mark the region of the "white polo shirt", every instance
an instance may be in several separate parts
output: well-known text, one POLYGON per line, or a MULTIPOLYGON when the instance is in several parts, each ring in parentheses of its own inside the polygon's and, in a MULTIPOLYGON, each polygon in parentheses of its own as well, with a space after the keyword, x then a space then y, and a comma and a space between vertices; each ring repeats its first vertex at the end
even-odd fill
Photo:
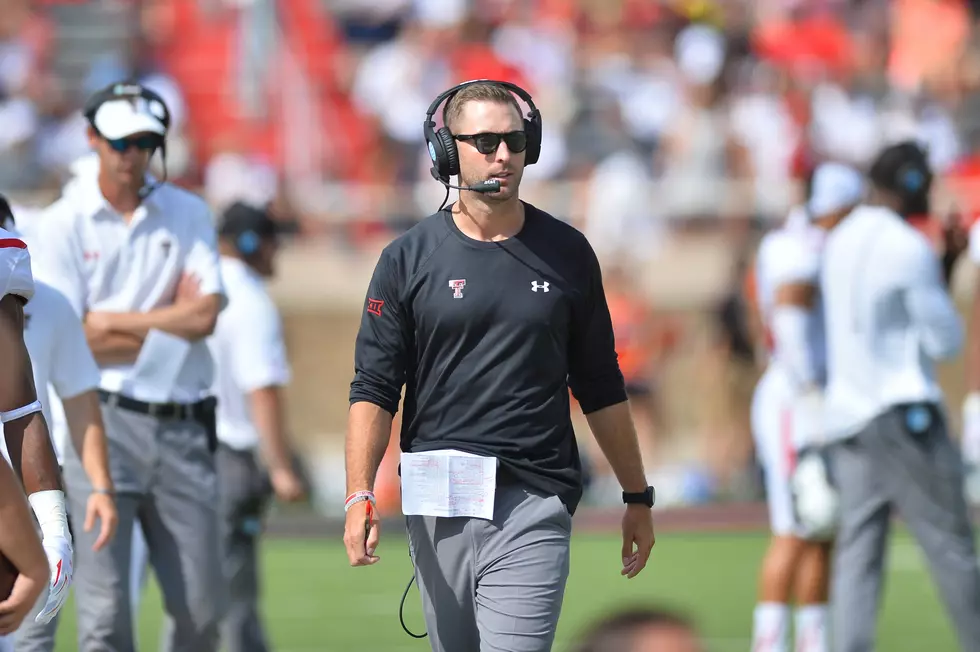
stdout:
POLYGON ((99 386, 100 372, 87 343, 81 321, 64 295, 44 282, 37 281, 33 298, 25 305, 25 340, 32 362, 35 384, 52 437, 59 463, 63 463, 63 455, 68 439, 67 425, 56 429, 52 399, 56 400, 59 420, 64 421, 64 413, 58 398, 62 400, 69 399, 99 386))
POLYGON ((218 397, 217 418, 218 439, 233 449, 244 450, 254 448, 259 444, 259 434, 251 418, 248 394, 257 389, 288 384, 291 376, 279 312, 264 286, 262 279, 243 262, 234 258, 221 257, 221 270, 228 299, 227 308, 220 314, 214 334, 207 340, 217 366, 213 394, 218 397))
POLYGON ((926 238, 895 213, 884 207, 860 206, 827 235, 821 276, 827 332, 828 382, 825 396, 829 438, 845 438, 857 434, 868 422, 896 404, 919 401, 942 402, 943 396, 935 374, 935 362, 955 356, 963 345, 963 325, 944 282, 940 261, 926 238))
MULTIPOLYGON (((34 235, 43 245, 39 253, 38 277, 44 279, 66 296, 80 317, 89 311, 127 312, 145 312, 172 304, 180 276, 186 271, 198 277, 202 294, 220 294, 224 306, 224 292, 218 264, 217 238, 210 208, 200 197, 167 183, 155 190, 137 209, 129 225, 103 198, 94 175, 80 175, 66 188, 62 198, 44 210, 34 235)), ((179 402, 193 402, 206 396, 213 381, 213 364, 206 342, 202 340, 193 343, 170 399, 179 402)), ((106 391, 121 392, 132 370, 132 364, 101 366, 100 387, 106 391)), ((149 399, 140 386, 132 386, 125 392, 140 401, 149 399)))

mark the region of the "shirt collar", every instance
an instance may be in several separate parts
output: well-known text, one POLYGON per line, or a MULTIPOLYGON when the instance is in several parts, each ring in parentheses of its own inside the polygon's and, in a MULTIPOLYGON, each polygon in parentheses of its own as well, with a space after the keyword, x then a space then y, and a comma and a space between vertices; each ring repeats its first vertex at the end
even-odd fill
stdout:
MULTIPOLYGON (((86 218, 113 217, 119 217, 118 212, 107 202, 98 185, 97 177, 91 176, 76 179, 77 183, 68 190, 68 194, 74 194, 81 212, 86 218)), ((140 220, 151 213, 158 205, 158 194, 163 187, 157 189, 144 199, 134 212, 134 221, 140 220)), ((154 183, 155 179, 149 173, 146 178, 147 183, 154 183)))

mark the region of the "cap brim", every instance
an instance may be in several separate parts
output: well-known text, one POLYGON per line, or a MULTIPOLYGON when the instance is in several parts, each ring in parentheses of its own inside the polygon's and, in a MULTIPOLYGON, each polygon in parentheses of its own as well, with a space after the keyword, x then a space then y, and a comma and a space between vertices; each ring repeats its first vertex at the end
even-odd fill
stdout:
POLYGON ((102 136, 110 140, 124 138, 141 133, 151 133, 163 136, 166 131, 162 121, 149 114, 138 110, 127 100, 105 102, 95 114, 93 122, 95 127, 102 136))

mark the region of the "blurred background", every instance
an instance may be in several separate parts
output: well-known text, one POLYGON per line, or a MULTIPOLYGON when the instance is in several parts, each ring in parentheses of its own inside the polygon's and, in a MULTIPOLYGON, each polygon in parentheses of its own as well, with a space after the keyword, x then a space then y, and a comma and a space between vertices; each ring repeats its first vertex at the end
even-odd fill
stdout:
MULTIPOLYGON (((748 404, 762 364, 751 272, 757 241, 765 229, 780 224, 799 197, 801 179, 820 160, 838 160, 864 167, 883 143, 913 136, 926 144, 937 174, 933 218, 974 222, 980 208, 980 0, 226 0, 0 0, 0 190, 13 198, 20 223, 54 200, 88 150, 80 107, 89 93, 110 82, 132 76, 164 96, 175 118, 166 156, 169 179, 204 196, 218 214, 234 200, 272 205, 288 234, 271 290, 282 311, 294 376, 287 395, 291 436, 314 490, 311 506, 274 510, 264 561, 265 611, 278 651, 366 649, 409 650, 428 649, 402 632, 395 611, 411 571, 400 522, 395 444, 384 460, 377 488, 380 506, 392 519, 380 551, 386 561, 371 569, 348 569, 339 534, 345 488, 343 445, 354 340, 370 275, 382 246, 438 207, 445 189, 431 178, 421 131, 426 107, 438 93, 464 79, 496 77, 529 89, 544 119, 543 153, 525 175, 521 197, 584 231, 599 255, 650 480, 658 489, 658 543, 648 571, 627 585, 619 576, 619 491, 575 406, 573 410, 590 480, 573 539, 573 569, 558 635, 562 651, 601 609, 654 596, 694 613, 717 652, 748 650, 757 569, 767 535, 761 480, 748 424, 748 404), (741 520, 755 535, 704 535, 741 520)), ((889 651, 956 648, 914 543, 907 536, 892 543, 882 630, 889 651)), ((964 389, 962 359, 941 368, 955 432, 964 389)), ((158 592, 149 591, 139 631, 147 650, 157 638, 162 609, 158 592)), ((955 273, 954 292, 965 316, 977 273, 965 259, 955 273)), ((413 631, 422 631, 417 592, 410 592, 404 617, 413 631)), ((73 610, 67 610, 58 650, 74 650, 73 610)))
MULTIPOLYGON (((283 314, 294 371, 289 417, 293 439, 316 490, 316 504, 326 518, 341 515, 344 484, 342 449, 354 339, 367 281, 382 246, 438 207, 444 188, 430 178, 421 125, 430 99, 456 82, 482 77, 510 80, 530 90, 544 118, 543 154, 526 173, 521 196, 584 231, 599 254, 647 464, 662 505, 757 501, 763 497, 748 424, 748 404, 761 365, 750 270, 761 231, 781 222, 799 197, 800 180, 815 163, 833 158, 863 167, 885 142, 913 136, 926 144, 939 178, 934 202, 937 220, 952 213, 969 223, 980 209, 980 37, 977 1, 953 0, 134 0, 0 0, 0 189, 16 200, 21 221, 55 199, 88 147, 79 108, 90 92, 120 78, 133 77, 165 96, 175 117, 166 160, 170 180, 202 194, 219 213, 235 199, 271 205, 289 233, 272 290, 283 314)), ((581 418, 576 418, 591 477, 585 505, 619 505, 619 491, 581 418)), ((383 468, 378 490, 387 512, 398 512, 393 449, 383 468)), ((962 370, 958 362, 943 369, 955 423, 962 391, 962 370)), ((974 274, 966 261, 957 275, 957 296, 967 305, 974 274)))

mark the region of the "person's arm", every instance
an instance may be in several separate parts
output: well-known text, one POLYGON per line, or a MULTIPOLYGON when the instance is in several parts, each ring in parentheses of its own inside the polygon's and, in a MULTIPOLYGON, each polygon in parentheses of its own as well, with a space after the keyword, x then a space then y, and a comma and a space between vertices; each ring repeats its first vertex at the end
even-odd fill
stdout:
POLYGON ((16 631, 33 608, 50 581, 50 573, 46 555, 36 531, 20 486, 12 470, 6 461, 0 460, 0 551, 17 569, 19 574, 9 597, 0 603, 0 636, 16 631))
POLYGON ((220 261, 216 233, 210 211, 204 207, 198 215, 187 217, 194 220, 193 242, 187 254, 180 284, 195 284, 194 292, 187 292, 178 287, 179 300, 172 304, 144 312, 102 313, 109 321, 104 330, 110 332, 120 332, 143 340, 151 329, 157 329, 190 341, 201 340, 211 335, 216 325, 218 315, 227 303, 220 271, 220 261))
POLYGON ((108 544, 115 534, 118 523, 118 515, 114 498, 114 489, 109 466, 107 441, 102 419, 98 396, 94 389, 62 400, 65 416, 73 445, 81 459, 83 468, 92 486, 92 491, 87 499, 83 525, 85 532, 90 532, 98 520, 100 524, 99 534, 92 549, 98 551, 108 544))
POLYGON ((136 361, 143 343, 143 338, 126 332, 112 331, 94 327, 92 323, 86 323, 84 329, 86 342, 96 361, 101 365, 130 364, 136 361))
POLYGON ((347 494, 351 495, 359 491, 368 491, 373 492, 379 468, 391 437, 393 413, 369 401, 359 401, 352 404, 349 411, 345 447, 345 461, 347 494))
POLYGON ((93 390, 89 390, 62 400, 63 406, 72 444, 79 456, 84 470, 95 491, 112 495, 114 488, 109 466, 107 440, 97 393, 93 390))
POLYGON ((0 551, 21 573, 31 576, 40 581, 41 589, 47 582, 49 573, 47 560, 31 516, 21 487, 14 473, 5 460, 0 460, 0 551))
POLYGON ((960 317, 944 280, 940 262, 924 239, 915 239, 902 247, 901 280, 902 298, 912 324, 917 328, 923 353, 935 360, 947 360, 957 355, 963 346, 964 334, 960 317))
POLYGON ((271 385, 265 387, 257 388, 249 393, 249 402, 254 423, 261 438, 263 459, 271 474, 292 468, 290 448, 286 435, 285 420, 285 413, 280 386, 271 385))
POLYGON ((274 491, 281 500, 297 500, 301 495, 301 485, 293 467, 291 452, 286 433, 286 413, 281 389, 290 382, 291 372, 279 314, 270 298, 251 294, 243 287, 240 295, 223 314, 213 339, 220 345, 235 353, 229 357, 230 373, 237 387, 247 395, 252 421, 259 435, 263 460, 269 473, 274 491))
POLYGON ((33 368, 23 336, 24 319, 22 298, 9 294, 0 299, 0 359, 4 360, 4 373, 0 374, 0 410, 3 414, 3 430, 13 469, 21 480, 28 495, 51 491, 63 492, 58 464, 46 423, 40 407, 33 377, 33 368), (28 409, 33 409, 28 414, 21 413, 28 409))
POLYGON ((586 246, 583 261, 587 266, 583 289, 574 309, 569 349, 569 385, 586 418, 599 446, 624 490, 628 492, 643 492, 647 486, 639 445, 625 389, 625 383, 618 362, 611 319, 603 287, 599 263, 591 247, 586 246))
POLYGON ((811 344, 811 330, 813 326, 813 309, 817 292, 817 287, 814 281, 808 278, 780 283, 774 292, 774 302, 770 323, 770 331, 783 363, 798 386, 802 388, 811 388, 818 384, 818 371, 811 344))
POLYGON ((213 333, 221 307, 222 299, 219 294, 206 294, 187 299, 182 299, 172 304, 144 312, 102 313, 109 320, 105 332, 110 337, 104 344, 113 343, 118 354, 124 355, 131 351, 136 340, 142 343, 150 330, 157 329, 190 341, 196 341, 205 338, 213 333))
POLYGON ((49 301, 50 317, 54 322, 55 336, 50 358, 52 363, 48 379, 62 403, 72 443, 82 462, 83 467, 94 490, 112 494, 113 486, 109 469, 107 443, 97 391, 100 380, 100 370, 87 343, 85 331, 82 324, 64 296, 59 293, 51 292, 49 301))
POLYGON ((348 499, 345 503, 346 516, 344 541, 350 564, 355 567, 374 564, 380 559, 374 554, 380 539, 379 524, 375 516, 373 491, 378 471, 391 437, 392 421, 397 410, 408 367, 411 337, 407 307, 401 302, 403 281, 406 276, 390 258, 389 252, 384 250, 376 266, 367 293, 362 319, 355 343, 354 361, 355 373, 349 396, 350 405, 345 443, 345 468, 348 499))
POLYGON ((368 290, 359 330, 356 338, 354 355, 355 375, 351 385, 349 411, 345 450, 348 495, 358 491, 373 491, 376 476, 391 436, 392 420, 397 411, 406 372, 409 347, 408 319, 400 295, 401 280, 395 266, 387 253, 383 253, 376 267, 368 290))

